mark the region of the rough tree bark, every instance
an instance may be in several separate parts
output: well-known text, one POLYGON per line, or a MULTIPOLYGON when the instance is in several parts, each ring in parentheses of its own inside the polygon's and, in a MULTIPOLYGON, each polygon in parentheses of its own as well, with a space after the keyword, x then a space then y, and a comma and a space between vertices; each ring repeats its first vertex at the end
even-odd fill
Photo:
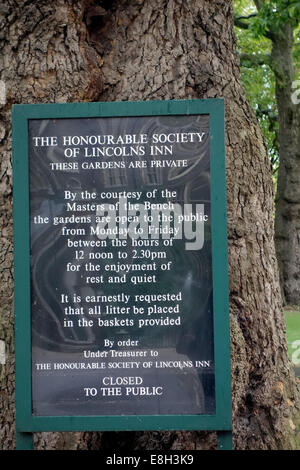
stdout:
POLYGON ((292 85, 294 80, 293 49, 294 44, 293 29, 291 24, 287 23, 279 30, 270 32, 272 40, 272 68, 275 74, 276 88, 276 98, 279 120, 279 147, 280 162, 278 173, 278 178, 276 198, 275 235, 276 246, 283 296, 286 303, 300 305, 300 291, 299 287, 300 277, 300 240, 299 236, 300 224, 300 133, 300 106, 293 103, 291 98, 293 91, 292 85))
MULTIPOLYGON (((76 0, 31 1, 27 0, 8 0, 0 9, 1 38, 0 74, 1 108, 0 112, 1 178, 1 300, 0 339, 6 343, 6 364, 1 367, 1 399, 0 438, 3 448, 14 448, 14 404, 13 317, 12 222, 11 151, 10 112, 12 103, 176 99, 222 97, 226 99, 228 230, 232 345, 233 414, 235 449, 288 449, 296 447, 297 414, 299 410, 299 391, 288 359, 273 236, 273 200, 271 171, 266 149, 260 129, 241 88, 233 28, 232 3, 222 0, 118 0, 114 1, 76 0)), ((215 435, 207 433, 123 433, 96 433, 45 433, 36 435, 36 449, 121 449, 125 442, 127 449, 173 449, 214 448, 215 435)))
MULTIPOLYGON (((253 67, 268 65, 274 74, 276 102, 278 113, 279 130, 278 134, 279 154, 278 180, 276 196, 275 237, 276 250, 279 267, 280 281, 283 301, 287 304, 300 305, 300 291, 299 287, 300 269, 299 231, 300 227, 299 215, 300 205, 300 160, 299 156, 300 140, 300 107, 292 101, 293 89, 293 83, 295 79, 294 60, 295 41, 294 37, 296 28, 300 25, 296 15, 286 15, 286 11, 282 2, 278 1, 277 6, 279 18, 282 14, 281 22, 278 26, 278 15, 274 14, 273 18, 268 17, 265 10, 263 17, 267 22, 268 26, 263 34, 271 43, 271 54, 241 54, 241 62, 247 66, 253 67)), ((254 0, 258 12, 245 17, 235 17, 235 26, 249 31, 251 18, 256 17, 268 3, 264 0, 254 0)))

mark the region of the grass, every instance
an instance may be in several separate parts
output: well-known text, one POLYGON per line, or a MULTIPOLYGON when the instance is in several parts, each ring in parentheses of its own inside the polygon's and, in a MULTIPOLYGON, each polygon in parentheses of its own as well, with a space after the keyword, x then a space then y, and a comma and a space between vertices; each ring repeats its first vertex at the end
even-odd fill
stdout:
MULTIPOLYGON (((292 346, 295 341, 300 341, 300 309, 293 309, 285 308, 285 314, 287 334, 288 348, 289 356, 293 362, 300 361, 300 344, 292 346), (294 352, 294 358, 292 356, 294 352)), ((297 364, 297 367, 300 367, 300 363, 297 364)))

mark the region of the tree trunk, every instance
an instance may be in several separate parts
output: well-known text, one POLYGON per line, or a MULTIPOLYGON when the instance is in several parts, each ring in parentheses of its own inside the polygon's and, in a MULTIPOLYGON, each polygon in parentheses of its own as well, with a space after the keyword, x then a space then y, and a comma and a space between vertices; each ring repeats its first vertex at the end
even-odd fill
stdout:
MULTIPOLYGON (((271 169, 261 131, 241 88, 233 28, 232 3, 221 0, 131 0, 106 1, 80 0, 30 1, 7 1, 1 8, 1 90, 6 89, 6 97, 2 96, 1 118, 2 160, 1 183, 3 187, 1 229, 3 266, 1 271, 2 289, 0 337, 7 345, 7 362, 1 369, 2 407, 0 438, 4 448, 12 448, 14 437, 13 375, 12 250, 11 220, 10 112, 12 103, 42 102, 182 99, 226 97, 228 231, 232 346, 233 417, 235 449, 288 449, 296 447, 296 418, 299 413, 299 392, 288 358, 273 235, 273 195, 271 169)), ((186 449, 215 448, 215 436, 211 433, 186 432, 140 433, 44 433, 36 435, 36 448, 121 450, 124 444, 127 449, 186 449)))
POLYGON ((272 68, 274 72, 276 81, 276 97, 279 120, 279 150, 280 162, 278 174, 276 201, 275 234, 276 246, 283 297, 286 303, 300 305, 300 291, 299 287, 300 275, 300 191, 300 107, 293 103, 291 97, 293 92, 292 85, 294 78, 293 55, 293 29, 288 22, 282 28, 271 33, 272 39, 272 68))

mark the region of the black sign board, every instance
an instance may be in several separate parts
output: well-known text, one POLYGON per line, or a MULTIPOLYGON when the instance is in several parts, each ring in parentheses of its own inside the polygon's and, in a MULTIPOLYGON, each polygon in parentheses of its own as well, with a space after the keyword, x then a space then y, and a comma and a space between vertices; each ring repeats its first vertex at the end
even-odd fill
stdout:
POLYGON ((25 379, 25 405, 18 403, 20 431, 52 430, 67 426, 66 430, 88 429, 211 429, 227 430, 231 427, 227 280, 223 100, 196 100, 180 102, 104 103, 16 106, 14 134, 16 299, 16 338, 17 360, 17 382, 25 379), (21 284, 21 278, 26 271, 26 282, 21 284))

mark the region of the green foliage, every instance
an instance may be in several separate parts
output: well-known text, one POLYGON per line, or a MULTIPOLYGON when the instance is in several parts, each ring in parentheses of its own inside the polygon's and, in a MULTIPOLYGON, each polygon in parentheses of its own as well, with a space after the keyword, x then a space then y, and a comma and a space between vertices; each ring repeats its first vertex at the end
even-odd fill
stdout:
POLYGON ((242 82, 246 91, 247 97, 254 110, 264 134, 268 146, 270 159, 273 166, 273 171, 276 172, 279 164, 278 131, 277 109, 275 97, 275 83, 274 76, 268 66, 264 65, 262 67, 250 68, 242 66, 242 82))
POLYGON ((256 16, 249 26, 255 36, 267 35, 269 31, 275 30, 280 31, 281 25, 287 22, 291 22, 292 26, 295 27, 299 24, 300 18, 300 0, 265 0, 258 11, 256 16))
MULTIPOLYGON (((280 31, 280 27, 287 21, 291 22, 294 29, 295 43, 300 40, 299 24, 300 20, 300 0, 258 0, 254 1, 242 0, 234 0, 235 16, 239 25, 236 30, 238 53, 247 55, 256 59, 270 56, 272 47, 270 32, 275 31, 280 31)), ((265 136, 274 173, 275 175, 278 168, 279 162, 278 130, 277 110, 275 92, 275 79, 274 74, 267 62, 258 65, 256 60, 241 62, 241 78, 248 98, 255 112, 265 136)), ((295 70, 299 72, 300 56, 300 44, 294 48, 294 56, 295 70)))
MULTIPOLYGON (((241 66, 241 75, 242 83, 246 92, 247 97, 258 119, 266 140, 274 172, 276 172, 278 167, 278 122, 276 118, 277 114, 277 109, 275 95, 275 81, 274 74, 266 64, 259 67, 254 67, 249 64, 241 66)), ((238 50, 240 54, 245 53, 250 55, 265 54, 270 54, 271 50, 271 41, 264 37, 254 37, 252 30, 248 30, 236 28, 238 50)), ((251 9, 247 11, 240 12, 246 15, 251 13, 251 9)))

